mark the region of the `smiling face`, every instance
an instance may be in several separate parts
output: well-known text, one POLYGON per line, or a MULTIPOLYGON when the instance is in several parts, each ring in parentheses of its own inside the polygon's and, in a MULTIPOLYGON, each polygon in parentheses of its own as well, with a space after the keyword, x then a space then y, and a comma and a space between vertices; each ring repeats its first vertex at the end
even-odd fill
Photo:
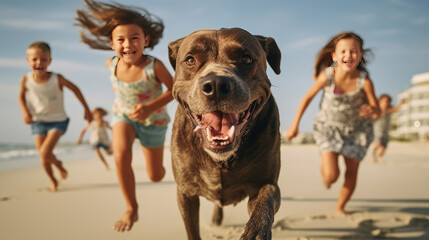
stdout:
POLYGON ((386 112, 391 106, 391 101, 389 97, 381 97, 379 100, 379 106, 382 111, 382 112, 386 112))
POLYGON ((362 59, 362 51, 359 42, 352 38, 348 38, 339 40, 336 45, 335 50, 331 55, 333 61, 337 63, 336 67, 337 65, 341 69, 345 71, 352 71, 356 69, 359 65, 362 59))
POLYGON ((27 49, 27 57, 26 59, 28 64, 31 68, 34 73, 37 74, 45 73, 47 70, 47 68, 51 62, 51 58, 50 53, 49 51, 44 51, 38 48, 34 47, 27 49))
POLYGON ((222 29, 220 30, 201 30, 193 33, 184 38, 170 44, 170 60, 175 68, 175 75, 173 87, 173 96, 184 109, 195 128, 194 132, 202 141, 206 152, 214 159, 218 161, 226 160, 233 155, 240 145, 243 134, 250 128, 249 124, 257 115, 271 94, 270 88, 271 84, 266 74, 266 55, 257 38, 242 29, 222 29))
POLYGON ((134 64, 141 58, 144 48, 148 46, 149 42, 149 36, 145 35, 141 27, 135 24, 129 24, 125 25, 120 25, 115 28, 112 32, 112 38, 110 42, 112 49, 116 52, 117 56, 124 60, 128 64, 134 64))

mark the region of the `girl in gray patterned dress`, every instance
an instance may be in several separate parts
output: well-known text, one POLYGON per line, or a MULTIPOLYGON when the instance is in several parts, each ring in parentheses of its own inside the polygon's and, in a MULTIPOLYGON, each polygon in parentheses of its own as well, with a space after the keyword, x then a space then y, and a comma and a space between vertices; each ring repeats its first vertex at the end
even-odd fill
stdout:
POLYGON ((379 109, 372 82, 365 67, 366 63, 365 55, 368 51, 363 48, 363 39, 351 32, 344 32, 335 36, 321 49, 316 60, 315 69, 315 83, 306 94, 300 104, 294 120, 285 137, 290 140, 297 135, 300 120, 304 112, 314 97, 320 90, 324 90, 319 112, 314 119, 314 138, 319 146, 321 157, 321 171, 324 184, 328 188, 337 181, 340 174, 338 162, 338 157, 342 155, 346 164, 345 179, 335 209, 340 214, 349 214, 343 209, 355 190, 359 163, 364 157, 368 147, 373 139, 372 122, 370 118, 374 115, 378 115, 379 109))

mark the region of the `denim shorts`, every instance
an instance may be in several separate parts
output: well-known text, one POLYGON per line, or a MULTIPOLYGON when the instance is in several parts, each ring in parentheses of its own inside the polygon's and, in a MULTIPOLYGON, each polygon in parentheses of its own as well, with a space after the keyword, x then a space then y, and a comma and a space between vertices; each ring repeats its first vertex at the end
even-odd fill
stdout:
POLYGON ((126 116, 121 116, 114 114, 113 115, 111 124, 113 127, 116 123, 121 122, 126 122, 132 126, 136 134, 136 138, 138 138, 142 146, 150 148, 160 147, 164 145, 166 130, 167 132, 167 126, 157 126, 151 125, 147 126, 142 123, 134 121, 126 116))
POLYGON ((384 147, 386 148, 389 141, 389 137, 387 136, 375 136, 375 140, 378 141, 380 141, 380 144, 384 147))
POLYGON ((112 151, 112 150, 109 145, 107 145, 103 143, 99 142, 100 143, 96 143, 92 145, 93 149, 96 148, 102 148, 108 151, 112 151))
POLYGON ((69 123, 69 118, 65 119, 67 120, 56 122, 33 122, 31 125, 32 136, 33 135, 42 136, 47 135, 48 132, 52 130, 60 131, 63 135, 66 131, 69 123))

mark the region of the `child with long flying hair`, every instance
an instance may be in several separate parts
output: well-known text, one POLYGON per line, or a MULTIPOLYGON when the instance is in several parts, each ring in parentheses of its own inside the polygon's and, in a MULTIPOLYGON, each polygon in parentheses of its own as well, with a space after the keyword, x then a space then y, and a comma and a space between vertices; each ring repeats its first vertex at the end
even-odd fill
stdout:
POLYGON ((135 138, 139 138, 142 151, 146 160, 146 170, 150 179, 155 182, 161 181, 165 174, 165 170, 163 166, 163 157, 165 134, 170 119, 164 106, 173 99, 171 92, 172 82, 172 77, 161 61, 143 52, 146 48, 153 48, 162 36, 164 26, 161 19, 155 17, 142 8, 113 4, 102 3, 90 0, 85 0, 88 10, 77 10, 77 23, 86 31, 81 31, 81 40, 92 48, 108 50, 115 50, 116 56, 107 59, 106 66, 111 74, 110 79, 116 96, 113 105, 113 115, 112 126, 113 140, 112 144, 118 180, 126 203, 126 212, 114 225, 114 229, 120 232, 131 229, 133 225, 138 219, 138 206, 136 198, 134 173, 131 165, 132 159, 132 149, 135 138), (162 84, 166 86, 166 91, 162 92, 162 84))

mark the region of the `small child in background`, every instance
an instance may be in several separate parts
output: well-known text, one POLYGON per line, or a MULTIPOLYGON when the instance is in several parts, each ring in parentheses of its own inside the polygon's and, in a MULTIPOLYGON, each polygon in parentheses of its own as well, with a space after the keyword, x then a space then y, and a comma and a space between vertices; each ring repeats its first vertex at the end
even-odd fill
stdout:
POLYGON ((32 71, 22 77, 21 82, 19 96, 19 102, 24 118, 24 122, 31 125, 32 135, 34 135, 35 145, 41 158, 42 164, 51 182, 50 192, 54 192, 57 190, 58 182, 55 177, 52 168, 52 164, 59 170, 60 174, 64 180, 67 176, 67 172, 61 161, 56 158, 53 151, 60 138, 65 133, 69 123, 69 119, 64 110, 63 97, 63 89, 68 88, 73 92, 84 108, 85 112, 84 119, 91 121, 91 114, 88 106, 79 88, 59 74, 46 71, 51 62, 51 50, 49 45, 44 42, 33 42, 27 49, 27 62, 32 71))
POLYGON ((340 171, 338 161, 341 154, 344 158, 346 168, 344 182, 335 208, 336 212, 343 214, 350 214, 345 209, 345 205, 351 198, 356 186, 359 165, 366 154, 368 148, 373 139, 372 121, 371 116, 379 113, 378 103, 375 96, 373 84, 367 71, 365 54, 368 50, 363 48, 364 39, 352 32, 343 32, 333 37, 320 51, 316 60, 315 69, 315 82, 303 98, 299 106, 294 120, 286 134, 286 138, 290 140, 297 135, 301 118, 306 109, 318 92, 324 90, 319 111, 314 120, 314 137, 319 147, 321 158, 321 171, 324 184, 328 188, 339 179, 340 171))
POLYGON ((391 101, 392 101, 391 97, 387 94, 383 94, 378 98, 380 109, 380 113, 379 117, 374 117, 374 130, 375 144, 372 153, 372 159, 375 164, 377 160, 377 151, 380 150, 378 156, 380 159, 380 163, 384 163, 383 157, 385 153, 389 139, 389 130, 391 113, 397 112, 400 108, 407 101, 403 100, 396 106, 391 106, 391 101))
POLYGON ((162 180, 165 174, 163 163, 164 144, 167 127, 170 120, 165 105, 173 99, 171 91, 173 81, 172 77, 162 62, 158 59, 143 52, 147 48, 152 48, 160 41, 164 28, 162 20, 152 15, 143 8, 125 6, 120 4, 112 4, 102 3, 90 0, 84 0, 88 10, 77 10, 79 24, 87 32, 81 32, 81 40, 94 49, 114 50, 116 55, 106 60, 106 66, 111 74, 110 80, 115 94, 115 98, 113 106, 112 133, 112 144, 118 181, 126 203, 126 210, 122 217, 114 224, 114 229, 119 232, 129 231, 138 219, 138 205, 136 197, 136 187, 132 162, 133 142, 137 137, 140 141, 140 145, 146 161, 146 173, 151 181, 158 182, 162 180), (165 91, 161 90, 163 86, 167 87, 165 91))
POLYGON ((97 155, 105 166, 107 170, 109 170, 109 166, 99 148, 103 148, 108 155, 112 155, 112 151, 107 129, 111 129, 109 123, 102 118, 107 115, 107 111, 101 108, 95 108, 92 112, 92 116, 93 120, 87 126, 83 128, 78 139, 77 144, 82 144, 82 139, 86 131, 90 130, 91 132, 89 141, 97 155))

